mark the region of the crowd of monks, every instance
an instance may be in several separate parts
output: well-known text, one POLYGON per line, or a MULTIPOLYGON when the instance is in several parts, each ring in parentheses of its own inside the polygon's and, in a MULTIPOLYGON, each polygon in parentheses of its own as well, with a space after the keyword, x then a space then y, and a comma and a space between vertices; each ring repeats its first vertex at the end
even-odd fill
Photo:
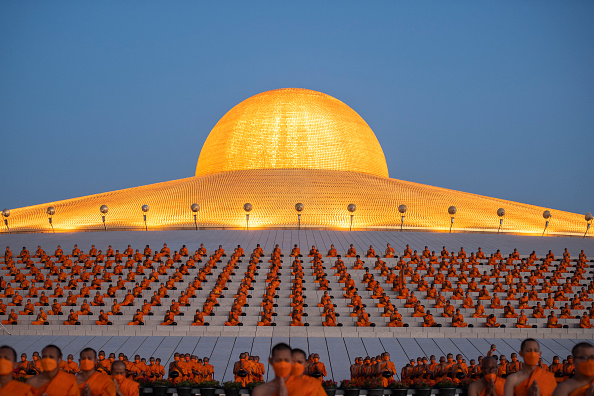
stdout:
MULTIPOLYGON (((387 244, 382 256, 370 245, 364 258, 371 259, 368 265, 351 244, 345 256, 355 260, 348 268, 332 244, 325 255, 343 291, 342 295, 359 327, 376 327, 362 301, 362 289, 372 298, 384 317, 389 317, 388 327, 408 327, 395 303, 414 309, 411 316, 423 318, 423 327, 436 327, 444 325, 435 320, 435 315, 447 318, 452 327, 466 327, 465 315, 484 319, 484 327, 505 327, 497 321, 497 317, 514 318, 516 328, 532 328, 531 318, 547 318, 546 327, 559 328, 563 326, 559 319, 576 319, 576 325, 582 328, 592 328, 594 315, 594 280, 584 281, 591 274, 590 262, 583 251, 573 260, 566 248, 559 261, 551 251, 543 258, 533 253, 522 259, 516 249, 505 258, 499 250, 487 256, 480 248, 469 254, 462 248, 457 252, 449 252, 444 246, 439 256, 425 247, 421 254, 407 246, 399 257, 394 248, 387 244), (486 262, 491 270, 480 272, 477 266, 486 262), (399 258, 393 268, 383 258, 399 258), (419 299, 419 295, 432 303, 427 308, 419 299), (486 314, 485 307, 497 310, 500 314, 486 314), (362 277, 354 275, 359 271, 364 272, 362 277)), ((22 315, 35 316, 34 325, 43 325, 62 314, 64 325, 79 325, 81 317, 93 315, 91 306, 103 307, 93 322, 97 325, 111 325, 113 315, 124 315, 122 307, 132 306, 136 308, 127 325, 143 325, 145 316, 153 316, 152 307, 167 305, 161 325, 177 325, 176 317, 183 315, 180 307, 188 307, 208 277, 227 256, 221 245, 210 256, 202 244, 192 255, 185 245, 172 253, 165 243, 162 248, 154 251, 147 245, 142 252, 129 246, 122 252, 109 246, 104 254, 93 245, 86 254, 76 244, 69 255, 59 245, 51 256, 39 246, 33 255, 24 247, 16 257, 8 246, 5 251, 2 269, 8 273, 0 277, 0 315, 6 315, 3 325, 17 325, 22 315), (181 286, 179 297, 167 301, 170 292, 181 286), (115 297, 118 290, 128 291, 122 300, 115 297)), ((279 274, 283 264, 281 248, 277 244, 268 257, 258 243, 251 253, 228 315, 225 326, 241 326, 244 307, 248 306, 248 295, 263 260, 268 259, 265 293, 262 297, 258 326, 274 326, 275 302, 280 285, 279 274)), ((208 326, 207 317, 214 315, 214 310, 245 255, 243 247, 237 246, 219 273, 200 309, 196 310, 191 326, 208 326)), ((300 249, 296 244, 290 253, 291 289, 291 326, 306 326, 303 279, 305 267, 300 249)), ((331 290, 323 254, 313 245, 307 254, 308 270, 312 269, 315 289, 323 291, 331 290)), ((326 292, 319 302, 324 326, 341 326, 332 296, 326 292)))
POLYGON ((0 347, 0 395, 29 396, 93 396, 97 395, 106 396, 139 396, 139 383, 134 380, 137 373, 129 369, 129 362, 124 359, 105 359, 105 353, 98 356, 95 350, 91 348, 86 348, 81 351, 77 362, 75 362, 72 355, 68 356, 67 360, 63 360, 62 352, 60 348, 54 345, 49 345, 44 348, 41 353, 35 352, 31 361, 27 361, 26 355, 21 355, 21 360, 17 361, 17 353, 12 347, 5 345, 0 347))
MULTIPOLYGON (((402 368, 398 379, 396 366, 390 359, 390 354, 386 352, 374 357, 357 357, 350 367, 351 381, 363 387, 370 379, 379 379, 385 388, 398 380, 406 386, 414 387, 416 382, 421 380, 434 385, 444 381, 460 386, 465 382, 469 384, 469 396, 552 396, 573 396, 590 395, 594 388, 594 347, 589 343, 582 342, 575 345, 571 354, 562 360, 556 355, 549 366, 542 361, 539 343, 531 338, 523 341, 519 351, 511 354, 509 360, 503 355, 498 354, 496 345, 492 345, 485 355, 466 362, 462 355, 431 356, 412 359, 402 368), (540 389, 534 394, 536 385, 540 389)), ((132 362, 122 352, 118 356, 89 348, 82 349, 76 362, 72 354, 64 361, 60 348, 54 345, 47 345, 40 353, 34 352, 31 361, 23 353, 17 361, 17 353, 11 346, 0 346, 0 394, 27 395, 121 395, 125 396, 138 395, 140 380, 155 380, 165 378, 166 372, 159 358, 150 358, 148 362, 137 354, 132 362)), ((283 343, 275 347, 268 362, 275 374, 275 378, 259 390, 279 389, 280 382, 298 394, 296 384, 291 384, 290 375, 301 378, 304 386, 315 395, 327 374, 325 365, 315 353, 308 356, 302 350, 292 350, 283 343), (275 354, 282 350, 291 351, 283 359, 286 363, 279 366, 275 354)), ((214 369, 207 357, 201 359, 195 355, 176 353, 168 368, 168 377, 174 384, 187 380, 198 383, 214 379, 214 369)), ((263 383, 266 368, 258 356, 252 356, 245 351, 233 365, 234 380, 244 387, 253 382, 263 383)))

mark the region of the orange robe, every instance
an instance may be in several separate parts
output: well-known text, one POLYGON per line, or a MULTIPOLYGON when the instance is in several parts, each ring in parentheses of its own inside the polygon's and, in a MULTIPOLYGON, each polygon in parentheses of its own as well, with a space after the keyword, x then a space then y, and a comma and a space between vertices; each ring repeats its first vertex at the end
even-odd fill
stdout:
POLYGON ((287 379, 286 384, 287 389, 289 395, 302 396, 325 396, 326 393, 320 382, 313 378, 304 375, 299 377, 291 376, 287 379))
POLYGON ((570 396, 585 396, 586 392, 590 387, 593 384, 591 383, 580 387, 579 387, 572 391, 569 395, 570 396))
POLYGON ((19 381, 11 380, 7 385, 0 389, 0 395, 23 396, 34 396, 33 389, 31 386, 19 381))
MULTIPOLYGON (((500 377, 496 377, 494 385, 495 387, 495 392, 497 396, 503 396, 504 392, 505 379, 504 379, 500 377)), ((480 396, 484 396, 486 395, 487 387, 485 387, 485 389, 478 395, 480 396)))
POLYGON ((539 367, 537 367, 534 371, 530 376, 530 377, 518 385, 514 389, 514 396, 528 396, 529 393, 528 390, 531 384, 536 380, 540 389, 540 396, 551 396, 554 390, 557 385, 554 375, 550 372, 539 367))
POLYGON ((39 396, 46 394, 49 396, 80 396, 80 391, 75 376, 67 373, 59 369, 57 374, 54 378, 38 388, 34 388, 34 396, 39 396))
POLYGON ((121 393, 125 396, 138 396, 139 394, 139 383, 136 382, 127 378, 124 378, 122 382, 117 384, 121 393))
POLYGON ((108 375, 100 372, 99 371, 95 371, 88 380, 79 384, 79 389, 81 393, 88 382, 91 392, 92 396, 111 396, 115 394, 115 385, 112 378, 108 375))

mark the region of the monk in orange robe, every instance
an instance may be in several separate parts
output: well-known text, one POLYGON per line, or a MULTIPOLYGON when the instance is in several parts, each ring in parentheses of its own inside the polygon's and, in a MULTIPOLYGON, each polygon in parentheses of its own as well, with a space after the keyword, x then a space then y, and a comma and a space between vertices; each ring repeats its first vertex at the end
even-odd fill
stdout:
POLYGON ((80 358, 79 362, 81 371, 77 374, 76 378, 81 394, 102 395, 100 396, 115 395, 116 394, 115 385, 111 377, 106 374, 96 370, 98 363, 96 351, 91 348, 85 348, 80 353, 80 358))
POLYGON ((318 355, 317 353, 312 355, 312 359, 313 359, 312 363, 308 366, 308 375, 314 377, 317 381, 322 382, 324 377, 327 376, 327 372, 324 363, 320 362, 319 353, 318 355))
POLYGON ((498 324, 496 321, 496 318, 494 314, 490 314, 487 318, 487 320, 485 324, 485 327, 490 328, 497 328, 501 326, 499 322, 498 324))
POLYGON ((562 328, 562 325, 558 323, 558 319, 554 311, 551 311, 551 313, 548 317, 547 322, 547 327, 550 328, 562 328))
POLYGON ((572 350, 572 356, 576 365, 575 376, 557 385, 554 394, 556 396, 585 396, 592 393, 594 390, 594 371, 591 367, 593 366, 591 358, 594 354, 594 346, 587 342, 582 342, 575 345, 572 350))
POLYGON ((127 396, 139 396, 139 385, 136 381, 126 378, 126 367, 124 362, 120 361, 117 361, 113 363, 111 371, 111 376, 115 382, 116 391, 118 395, 127 396))
POLYGON ((527 317, 524 312, 524 310, 520 310, 520 315, 517 320, 516 327, 517 328, 532 328, 532 326, 528 324, 527 323, 527 317))
POLYGON ((497 376, 497 361, 492 357, 483 357, 481 364, 482 378, 469 385, 468 392, 468 396, 503 396, 504 392, 505 379, 497 376))
POLYGON ((540 347, 537 341, 529 338, 522 342, 519 354, 524 359, 524 366, 518 371, 508 376, 505 383, 504 390, 504 396, 525 396, 537 394, 541 396, 552 396, 554 390, 557 385, 554 375, 549 371, 542 369, 538 365, 541 355, 540 347))
MULTIPOLYGON (((251 365, 247 359, 247 355, 241 352, 239 361, 235 362, 233 370, 234 377, 235 375, 234 381, 242 384, 243 387, 245 387, 249 381, 250 367, 251 365)), ((273 352, 274 355, 274 349, 273 352)))
POLYGON ((42 325, 46 324, 47 320, 47 313, 43 311, 43 308, 40 308, 39 313, 37 316, 36 320, 31 322, 32 325, 42 325))
POLYGON ((466 327, 469 325, 468 324, 464 322, 462 314, 460 312, 460 308, 456 309, 456 312, 452 319, 452 327, 466 327))
POLYGON ((26 383, 32 386, 34 391, 34 396, 40 396, 44 395, 51 396, 80 396, 79 388, 75 376, 67 373, 59 369, 59 365, 62 360, 62 352, 57 346, 49 345, 42 350, 42 357, 41 364, 44 372, 27 379, 26 383))
POLYGON ((13 372, 17 369, 18 365, 16 359, 17 358, 16 351, 11 347, 5 346, 0 349, 0 395, 27 396, 34 396, 33 389, 31 386, 19 381, 13 380, 13 372))
POLYGON ((429 310, 428 310, 424 318, 423 327, 439 327, 439 326, 435 321, 432 314, 431 314, 429 310))
POLYGON ((269 361, 272 366, 276 368, 274 379, 255 388, 252 394, 254 396, 269 396, 286 394, 299 396, 303 395, 324 396, 325 392, 321 385, 320 381, 303 374, 306 363, 304 351, 297 351, 291 353, 291 349, 288 345, 280 343, 273 348, 269 361))

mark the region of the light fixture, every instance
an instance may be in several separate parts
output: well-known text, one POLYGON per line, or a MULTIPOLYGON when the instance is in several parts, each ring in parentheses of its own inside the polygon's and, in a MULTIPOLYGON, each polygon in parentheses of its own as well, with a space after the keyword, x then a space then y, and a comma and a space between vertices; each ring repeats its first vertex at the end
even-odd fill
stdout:
POLYGON ((356 210, 356 205, 352 203, 347 206, 347 210, 351 213, 350 218, 350 224, 349 231, 353 230, 352 229, 354 214, 353 214, 356 210))
POLYGON ((46 213, 47 213, 49 217, 48 219, 52 229, 52 232, 55 233, 55 231, 53 225, 52 217, 55 213, 55 208, 52 206, 51 206, 47 208, 46 213))
POLYGON ((549 220, 552 216, 550 211, 549 210, 545 210, 543 213, 543 218, 546 220, 544 230, 543 228, 543 232, 541 236, 544 236, 544 234, 549 224, 549 220))
POLYGON ((149 230, 148 229, 147 224, 147 218, 146 214, 149 210, 149 206, 145 204, 146 205, 142 205, 141 209, 144 214, 143 213, 143 217, 145 225, 145 231, 149 230))
POLYGON ((104 227, 104 231, 106 231, 106 216, 105 216, 108 212, 108 206, 106 205, 101 205, 100 210, 100 211, 102 214, 102 219, 104 227))
POLYGON ((251 203, 245 203, 243 206, 243 208, 246 213, 246 229, 249 230, 249 213, 253 208, 251 203))
POLYGON ((2 215, 4 218, 4 223, 7 229, 9 234, 10 234, 10 229, 9 227, 7 218, 10 216, 10 210, 6 208, 2 210, 2 215))
POLYGON ((298 213, 297 218, 298 216, 298 228, 300 231, 301 217, 301 213, 304 209, 304 204, 300 203, 296 203, 298 204, 295 204, 295 209, 298 213))
POLYGON ((585 214, 585 219, 587 223, 587 227, 583 237, 585 238, 587 233, 591 226, 591 223, 594 218, 592 214, 592 213, 589 212, 585 214))
POLYGON ((401 204, 400 206, 399 204, 398 210, 401 215, 401 224, 400 231, 404 230, 403 229, 403 224, 405 216, 405 214, 407 210, 407 206, 403 204, 401 204))
POLYGON ((200 208, 199 204, 195 203, 194 202, 191 206, 191 211, 194 212, 194 216, 193 214, 195 225, 195 229, 198 230, 197 225, 197 217, 196 213, 199 212, 200 208))
POLYGON ((500 208, 497 210, 497 214, 500 218, 498 231, 498 235, 502 226, 503 220, 504 215, 505 217, 505 210, 504 208, 500 208))
POLYGON ((455 206, 451 206, 448 208, 448 212, 450 215, 451 219, 449 233, 451 233, 452 227, 454 222, 454 218, 457 211, 457 209, 455 206))

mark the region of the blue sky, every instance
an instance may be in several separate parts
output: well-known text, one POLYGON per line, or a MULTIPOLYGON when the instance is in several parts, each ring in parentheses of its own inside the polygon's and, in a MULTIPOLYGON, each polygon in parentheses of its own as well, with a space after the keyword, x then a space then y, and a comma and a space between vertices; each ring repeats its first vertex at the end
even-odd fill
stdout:
POLYGON ((322 91, 345 102, 367 121, 383 147, 391 177, 579 213, 594 212, 593 158, 594 136, 594 1, 461 1, 291 2, 101 1, 91 2, 1 1, 0 6, 0 130, 2 134, 2 188, 0 207, 13 208, 193 176, 200 149, 212 127, 235 104, 258 93, 275 88, 298 87, 322 91))

